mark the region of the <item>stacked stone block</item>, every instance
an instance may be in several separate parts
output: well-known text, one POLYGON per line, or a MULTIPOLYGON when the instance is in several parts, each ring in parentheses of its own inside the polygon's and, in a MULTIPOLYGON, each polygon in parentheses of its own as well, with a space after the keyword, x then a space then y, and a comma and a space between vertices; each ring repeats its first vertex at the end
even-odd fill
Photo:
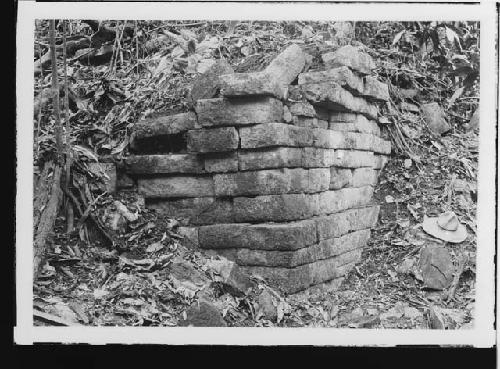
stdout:
POLYGON ((380 103, 388 100, 388 87, 370 75, 374 65, 370 56, 349 45, 323 55, 325 70, 303 72, 307 57, 297 45, 291 45, 263 71, 254 73, 231 73, 220 76, 220 97, 197 100, 195 112, 156 117, 137 124, 132 137, 132 147, 144 153, 127 158, 128 171, 137 177, 139 191, 145 197, 147 206, 172 217, 181 218, 198 236, 199 247, 215 252, 235 261, 249 272, 258 274, 290 294, 324 282, 335 287, 358 260, 377 220, 379 207, 372 202, 374 186, 391 150, 390 142, 382 138, 378 124, 380 103), (143 155, 154 138, 166 144, 175 153, 143 155))

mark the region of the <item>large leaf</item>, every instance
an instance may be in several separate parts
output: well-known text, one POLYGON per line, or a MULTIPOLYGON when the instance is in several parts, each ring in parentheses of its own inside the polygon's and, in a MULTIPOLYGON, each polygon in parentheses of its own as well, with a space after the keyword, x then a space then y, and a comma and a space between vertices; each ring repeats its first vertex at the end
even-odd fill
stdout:
POLYGON ((404 34, 406 31, 407 30, 403 30, 399 32, 395 35, 395 36, 392 42, 391 46, 393 46, 399 42, 401 38, 404 34))

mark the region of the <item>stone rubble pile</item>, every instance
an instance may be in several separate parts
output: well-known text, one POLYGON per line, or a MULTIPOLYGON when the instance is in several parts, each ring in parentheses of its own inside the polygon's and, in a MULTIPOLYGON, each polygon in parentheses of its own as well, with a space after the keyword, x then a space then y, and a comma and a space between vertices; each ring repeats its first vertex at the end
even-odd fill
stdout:
POLYGON ((139 191, 145 197, 147 206, 177 218, 184 218, 184 225, 190 227, 200 248, 211 250, 233 260, 249 273, 257 274, 289 294, 317 285, 335 288, 354 264, 360 260, 361 253, 377 220, 379 208, 372 200, 374 186, 391 150, 390 142, 382 138, 378 124, 380 104, 388 100, 388 87, 370 75, 375 66, 371 57, 352 46, 345 46, 323 55, 325 70, 303 72, 308 56, 296 45, 291 45, 278 55, 264 71, 252 73, 230 73, 219 76, 220 97, 198 99, 193 112, 151 118, 136 124, 131 140, 133 149, 139 154, 126 158, 127 172, 137 178, 139 191))

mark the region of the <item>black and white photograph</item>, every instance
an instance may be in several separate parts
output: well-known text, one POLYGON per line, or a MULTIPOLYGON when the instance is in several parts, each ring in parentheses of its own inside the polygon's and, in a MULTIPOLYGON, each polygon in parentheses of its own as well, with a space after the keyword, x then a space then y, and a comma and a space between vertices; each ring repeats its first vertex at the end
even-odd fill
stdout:
MULTIPOLYGON (((496 122, 479 115, 484 105, 481 85, 492 76, 481 74, 484 30, 479 17, 440 17, 438 12, 400 21, 351 13, 348 19, 305 19, 261 19, 241 14, 172 19, 115 16, 89 15, 33 18, 31 56, 23 77, 31 83, 32 112, 26 125, 32 139, 23 138, 27 173, 32 222, 30 266, 23 274, 32 274, 30 315, 34 329, 54 327, 312 328, 372 332, 399 330, 474 332, 477 328, 478 254, 485 255, 491 287, 494 250, 494 223, 493 198, 481 202, 480 187, 492 194, 495 147, 484 149, 479 140, 495 136, 496 122), (483 154, 491 156, 485 165, 478 165, 483 154), (489 219, 480 225, 478 214, 489 219)), ((483 294, 493 302, 493 289, 483 294)), ((482 310, 493 314, 493 305, 482 310)))

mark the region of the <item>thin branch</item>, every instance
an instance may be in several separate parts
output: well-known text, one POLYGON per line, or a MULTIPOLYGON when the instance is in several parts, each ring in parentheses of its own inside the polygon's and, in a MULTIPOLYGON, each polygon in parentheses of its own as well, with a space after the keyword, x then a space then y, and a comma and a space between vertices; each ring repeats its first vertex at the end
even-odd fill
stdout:
POLYGON ((55 136, 58 162, 61 163, 62 161, 63 146, 62 141, 62 126, 60 116, 59 88, 58 83, 58 74, 56 60, 55 33, 55 20, 50 20, 50 49, 52 69, 52 78, 53 100, 55 120, 55 136))

